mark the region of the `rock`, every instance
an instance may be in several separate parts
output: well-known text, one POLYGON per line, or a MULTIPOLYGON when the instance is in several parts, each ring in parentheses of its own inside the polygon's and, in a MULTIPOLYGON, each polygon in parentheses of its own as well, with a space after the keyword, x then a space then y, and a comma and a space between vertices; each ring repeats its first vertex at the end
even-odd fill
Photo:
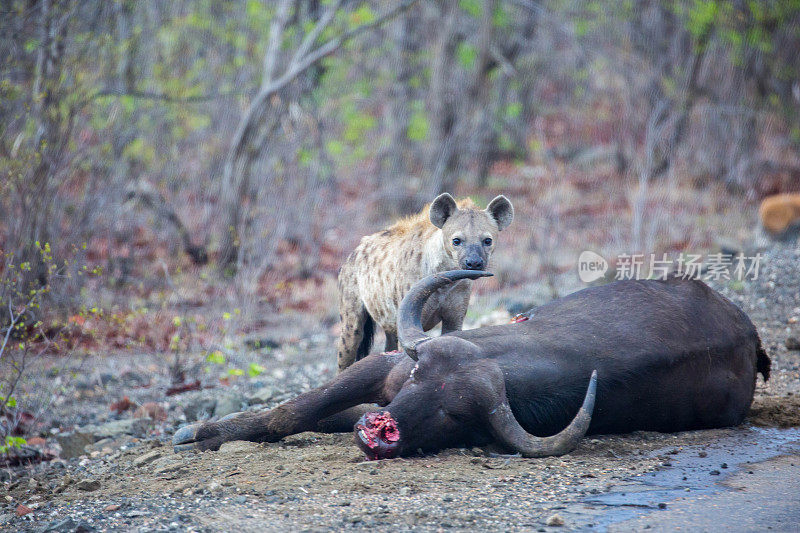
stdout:
POLYGON ((91 433, 96 440, 107 438, 114 438, 124 434, 140 437, 144 437, 149 429, 152 425, 152 420, 145 418, 127 419, 112 421, 96 426, 85 426, 82 431, 91 433))
POLYGON ((268 338, 251 338, 244 341, 246 347, 251 350, 255 351, 263 349, 274 349, 279 347, 280 343, 275 340, 268 338))
POLYGON ((21 504, 19 504, 16 508, 15 512, 16 516, 21 517, 33 512, 34 510, 31 508, 21 504))
POLYGON ((85 452, 90 454, 96 451, 102 454, 108 454, 123 447, 131 444, 135 439, 135 437, 128 435, 121 435, 115 438, 103 438, 85 447, 85 452))
POLYGON ((76 484, 76 489, 89 492, 97 490, 102 486, 99 480, 93 479, 83 479, 76 484))
POLYGON ((715 238, 716 245, 720 253, 731 256, 735 258, 737 255, 746 253, 741 243, 735 240, 719 236, 715 238))
POLYGON ((62 492, 74 482, 73 478, 69 474, 65 474, 62 478, 60 483, 53 492, 54 494, 58 494, 62 492))
POLYGON ((219 449, 217 453, 226 453, 249 452, 255 451, 259 449, 259 444, 254 442, 242 441, 230 441, 222 444, 219 449))
POLYGON ((149 418, 154 421, 161 422, 166 421, 167 417, 167 412, 161 405, 155 402, 148 402, 137 408, 134 414, 134 418, 149 418))
POLYGON ((247 499, 245 496, 241 495, 237 497, 236 497, 234 501, 238 504, 243 504, 247 503, 247 499))
POLYGON ((212 398, 206 398, 199 396, 191 400, 184 406, 183 410, 187 420, 189 422, 207 419, 214 413, 217 401, 212 398))
POLYGON ((160 457, 154 461, 151 467, 153 474, 161 474, 175 472, 181 469, 183 465, 180 459, 170 455, 171 456, 160 457))
POLYGON ((214 416, 218 418, 234 413, 242 411, 245 401, 243 394, 234 391, 230 391, 220 396, 217 400, 214 410, 214 416))
POLYGON ((785 345, 788 350, 793 350, 795 351, 800 350, 800 338, 792 336, 788 336, 785 341, 785 345))
POLYGON ((121 378, 124 384, 134 387, 142 387, 146 386, 150 384, 150 378, 138 372, 131 370, 129 370, 122 373, 121 378))
POLYGON ((161 457, 164 454, 159 450, 153 450, 135 458, 132 462, 133 466, 138 467, 144 466, 161 457))
POLYGON ((546 523, 547 526, 555 527, 559 527, 564 525, 565 523, 564 519, 558 514, 553 514, 547 518, 546 523))
POLYGON ((75 522, 71 517, 66 519, 52 522, 39 531, 48 533, 52 532, 57 533, 84 533, 94 531, 94 528, 85 522, 75 522))
POLYGON ((95 442, 94 434, 80 431, 65 433, 56 435, 56 439, 62 450, 59 456, 63 459, 70 459, 84 454, 86 446, 95 442))
POLYGON ((122 507, 118 504, 108 504, 104 509, 105 512, 113 512, 118 510, 122 507))
POLYGON ((267 402, 274 396, 275 392, 273 387, 266 386, 259 389, 252 394, 248 399, 249 406, 250 405, 262 404, 267 402))

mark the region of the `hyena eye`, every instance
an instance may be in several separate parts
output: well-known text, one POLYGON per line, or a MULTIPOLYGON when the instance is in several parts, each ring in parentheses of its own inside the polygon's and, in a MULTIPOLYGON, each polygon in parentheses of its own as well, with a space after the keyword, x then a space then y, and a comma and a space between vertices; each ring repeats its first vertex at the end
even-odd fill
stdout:
POLYGON ((459 238, 455 238, 452 240, 452 244, 455 246, 459 246, 461 243, 461 239, 459 238))
POLYGON ((485 240, 484 238, 483 244, 486 246, 491 246, 493 241, 492 240, 491 238, 486 238, 485 240))

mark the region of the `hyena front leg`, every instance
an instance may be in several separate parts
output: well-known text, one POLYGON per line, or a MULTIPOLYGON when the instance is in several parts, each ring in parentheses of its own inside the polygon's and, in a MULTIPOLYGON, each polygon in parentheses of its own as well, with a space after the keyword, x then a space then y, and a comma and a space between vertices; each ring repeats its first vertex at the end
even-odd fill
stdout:
POLYGON ((446 299, 439 311, 442 321, 442 334, 461 330, 468 307, 470 298, 470 289, 468 286, 452 290, 446 299))
POLYGON ((394 351, 398 349, 398 338, 396 332, 391 332, 384 330, 386 340, 385 343, 385 347, 384 351, 389 352, 394 351))

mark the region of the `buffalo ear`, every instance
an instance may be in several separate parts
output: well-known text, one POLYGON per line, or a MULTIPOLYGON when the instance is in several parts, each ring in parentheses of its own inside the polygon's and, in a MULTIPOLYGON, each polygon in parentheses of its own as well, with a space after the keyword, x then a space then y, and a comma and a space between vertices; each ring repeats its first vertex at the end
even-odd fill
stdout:
POLYGON ((442 228, 446 222, 458 208, 454 199, 449 193, 442 193, 434 199, 434 200, 431 204, 429 212, 430 221, 438 228, 442 228))
POLYGON ((498 229, 501 231, 510 225, 514 217, 514 209, 510 201, 503 195, 499 195, 492 200, 486 209, 486 212, 495 220, 498 225, 498 229))

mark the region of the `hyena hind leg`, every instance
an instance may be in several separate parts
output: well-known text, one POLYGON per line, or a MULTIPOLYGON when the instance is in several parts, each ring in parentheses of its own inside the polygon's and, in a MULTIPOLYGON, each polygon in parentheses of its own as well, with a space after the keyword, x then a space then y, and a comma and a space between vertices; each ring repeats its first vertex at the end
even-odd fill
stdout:
MULTIPOLYGON (((342 322, 341 331, 337 347, 338 365, 339 373, 353 364, 358 358, 359 352, 364 351, 364 343, 368 341, 371 345, 371 332, 372 320, 361 301, 358 299, 354 301, 344 302, 340 310, 342 322)), ((369 345, 365 349, 369 352, 369 345)))

